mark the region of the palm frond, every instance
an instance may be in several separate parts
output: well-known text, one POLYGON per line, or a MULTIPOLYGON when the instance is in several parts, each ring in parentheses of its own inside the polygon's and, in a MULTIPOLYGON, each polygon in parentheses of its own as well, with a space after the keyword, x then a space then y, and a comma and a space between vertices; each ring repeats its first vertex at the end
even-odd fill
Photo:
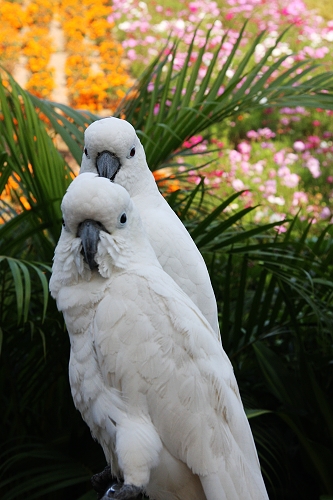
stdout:
MULTIPOLYGON (((311 74, 318 70, 319 66, 308 61, 295 62, 292 67, 281 72, 281 65, 288 56, 283 56, 274 62, 270 61, 272 53, 285 34, 285 31, 277 39, 275 43, 257 63, 253 62, 254 51, 266 32, 259 33, 241 58, 237 59, 237 50, 244 36, 245 24, 240 32, 231 52, 221 68, 219 55, 224 39, 215 51, 205 76, 202 80, 198 77, 203 57, 210 39, 210 32, 207 33, 206 40, 196 57, 195 65, 185 64, 179 72, 174 69, 176 56, 180 43, 175 42, 171 50, 163 57, 163 52, 156 58, 140 80, 136 88, 135 97, 123 101, 116 114, 124 116, 137 128, 145 147, 148 163, 153 171, 168 161, 173 152, 179 150, 185 140, 196 134, 205 132, 214 124, 223 122, 228 118, 269 106, 287 106, 294 98, 293 107, 297 104, 311 107, 332 108, 332 95, 322 91, 332 89, 333 73, 326 71, 309 78, 311 74), (231 78, 227 78, 228 70, 235 66, 234 74, 231 78), (154 85, 153 90, 149 90, 152 82, 154 85), (279 70, 279 76, 272 76, 279 70)), ((188 63, 194 50, 195 32, 192 41, 188 48, 187 61, 188 63)))
POLYGON ((1 497, 5 500, 16 500, 20 498, 27 498, 32 499, 45 498, 50 492, 59 494, 63 491, 74 485, 89 483, 91 472, 81 463, 71 459, 56 450, 41 444, 36 443, 16 446, 8 449, 2 454, 1 459, 2 465, 1 469, 0 484, 1 497))
MULTIPOLYGON (((11 294, 14 294, 16 298, 17 323, 28 321, 29 308, 32 290, 32 279, 31 274, 33 270, 42 288, 41 298, 43 302, 42 313, 42 322, 45 317, 49 294, 48 289, 48 280, 45 273, 46 271, 50 272, 51 270, 49 266, 40 263, 21 260, 6 256, 0 256, 0 271, 2 290, 1 296, 4 297, 5 302, 11 301, 11 294)), ((5 310, 5 304, 2 304, 1 310, 5 310)), ((11 315, 14 313, 11 309, 11 315)))

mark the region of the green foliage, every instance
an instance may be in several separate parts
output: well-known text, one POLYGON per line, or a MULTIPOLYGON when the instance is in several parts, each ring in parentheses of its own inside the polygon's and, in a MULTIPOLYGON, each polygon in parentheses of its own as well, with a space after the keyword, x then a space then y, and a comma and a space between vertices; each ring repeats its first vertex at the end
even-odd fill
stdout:
MULTIPOLYGON (((289 221, 286 234, 275 230, 287 221, 261 226, 249 225, 247 216, 255 207, 233 212, 232 204, 242 193, 237 193, 221 203, 207 195, 202 181, 197 187, 180 189, 169 196, 168 201, 182 219, 205 257, 218 301, 223 345, 232 361, 256 441, 271 499, 312 499, 333 495, 332 356, 333 247, 331 226, 318 230, 297 220, 289 221)), ((89 500, 94 497, 89 485, 90 476, 104 467, 104 456, 72 404, 67 375, 69 344, 63 321, 52 300, 47 301, 47 284, 54 248, 61 226, 60 201, 71 179, 71 171, 52 140, 57 135, 61 137, 78 163, 81 159, 84 128, 97 117, 31 96, 10 79, 10 87, 0 84, 0 185, 1 191, 13 175, 18 186, 12 193, 13 203, 1 202, 0 251, 0 338, 1 342, 0 377, 2 418, 1 432, 0 495, 5 500, 26 498, 89 500), (47 125, 41 118, 41 114, 49 119, 47 125)), ((182 149, 184 141, 196 133, 209 132, 211 126, 243 110, 254 111, 266 105, 284 106, 291 102, 310 107, 332 108, 332 96, 321 91, 332 86, 332 74, 326 73, 307 79, 311 70, 298 64, 275 79, 271 77, 284 58, 270 65, 268 53, 257 65, 251 62, 258 36, 242 58, 232 79, 227 82, 225 77, 241 41, 241 36, 222 71, 216 73, 217 61, 214 57, 200 86, 196 84, 204 46, 191 70, 186 63, 178 73, 173 68, 177 48, 175 44, 170 60, 161 58, 155 61, 138 82, 136 96, 119 110, 139 131, 152 169, 170 166, 179 153, 189 165, 196 156, 182 149), (147 87, 152 80, 155 86, 152 92, 147 87), (226 90, 220 96, 218 91, 223 84, 226 90)))
POLYGON ((193 66, 189 65, 193 50, 193 40, 189 47, 187 58, 181 70, 175 72, 174 65, 178 47, 175 42, 170 55, 157 57, 138 82, 136 98, 124 101, 116 114, 125 116, 138 130, 145 148, 148 163, 151 169, 155 170, 169 164, 182 147, 184 141, 196 134, 206 132, 215 124, 224 122, 228 118, 247 112, 251 113, 264 108, 302 105, 311 108, 332 109, 332 95, 321 91, 332 89, 333 73, 326 72, 310 77, 319 66, 302 60, 283 72, 277 77, 272 76, 288 56, 284 55, 275 62, 270 62, 271 54, 283 37, 283 33, 257 64, 253 62, 255 48, 264 36, 265 31, 255 37, 251 46, 235 65, 236 55, 240 47, 246 25, 245 23, 223 68, 219 67, 218 53, 226 38, 227 33, 215 51, 204 78, 200 81, 199 72, 202 65, 202 60, 209 44, 210 32, 207 33, 206 42, 195 57, 196 61, 193 66), (236 68, 232 78, 227 78, 228 70, 235 66, 236 68), (154 86, 150 88, 152 81, 154 86))

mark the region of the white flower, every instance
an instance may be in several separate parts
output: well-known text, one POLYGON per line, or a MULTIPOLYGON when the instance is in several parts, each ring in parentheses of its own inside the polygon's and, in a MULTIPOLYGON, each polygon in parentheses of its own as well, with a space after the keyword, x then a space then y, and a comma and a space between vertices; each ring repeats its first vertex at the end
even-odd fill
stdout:
POLYGON ((283 197, 279 197, 271 195, 266 199, 271 203, 274 204, 281 206, 283 206, 285 203, 285 201, 283 197))
POLYGON ((145 2, 142 1, 141 0, 138 4, 141 9, 146 11, 148 10, 147 5, 145 2))
POLYGON ((130 22, 126 21, 123 22, 118 25, 118 27, 119 29, 125 31, 126 31, 130 28, 131 24, 130 22))

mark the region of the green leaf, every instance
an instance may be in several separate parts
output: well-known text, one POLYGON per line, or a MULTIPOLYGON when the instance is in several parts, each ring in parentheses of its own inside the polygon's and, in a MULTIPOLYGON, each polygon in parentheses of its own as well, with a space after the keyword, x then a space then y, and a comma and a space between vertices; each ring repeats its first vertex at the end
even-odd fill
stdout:
POLYGON ((269 388, 276 398, 287 408, 292 408, 297 402, 299 400, 298 389, 291 384, 291 379, 290 374, 279 357, 261 341, 257 341, 252 344, 253 349, 266 381, 269 388))
POLYGON ((272 412, 268 410, 258 409, 246 409, 245 407, 245 412, 248 419, 250 419, 258 417, 262 415, 271 413, 272 412))

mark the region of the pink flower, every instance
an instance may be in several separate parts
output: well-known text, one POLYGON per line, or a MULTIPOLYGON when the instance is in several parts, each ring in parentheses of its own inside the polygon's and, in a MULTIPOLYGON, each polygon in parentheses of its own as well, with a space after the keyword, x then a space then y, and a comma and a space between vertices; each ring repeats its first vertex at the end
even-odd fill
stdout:
POLYGON ((246 133, 248 134, 246 134, 249 139, 257 139, 258 137, 258 133, 256 131, 252 130, 251 130, 246 133))
POLYGON ((286 163, 287 165, 291 165, 295 163, 298 160, 298 156, 296 154, 292 153, 288 153, 286 156, 286 163))
POLYGON ((248 155, 251 151, 251 145, 245 142, 240 142, 237 147, 238 151, 242 154, 248 155))
POLYGON ((288 126, 290 122, 290 120, 286 117, 282 117, 280 120, 281 124, 285 126, 288 126))
POLYGON ((320 216, 322 219, 326 219, 330 217, 331 216, 331 212, 329 208, 328 207, 324 207, 321 212, 320 215, 320 216))
POLYGON ((287 107, 283 107, 285 108, 281 108, 280 113, 283 114, 292 114, 294 113, 294 109, 287 107))
POLYGON ((283 150, 276 152, 274 155, 274 161, 277 165, 281 165, 281 166, 285 163, 285 159, 284 150, 283 150))
POLYGON ((248 174, 250 170, 250 164, 246 161, 242 161, 240 167, 241 165, 242 171, 246 174, 248 174))
MULTIPOLYGON (((274 229, 278 234, 284 233, 288 230, 287 229, 284 225, 278 225, 280 226, 275 226, 274 229)), ((285 214, 280 214, 281 219, 279 220, 283 220, 285 218, 285 214)))
POLYGON ((234 179, 232 182, 232 186, 235 190, 236 191, 240 191, 244 189, 245 187, 245 186, 242 180, 238 179, 234 179))
POLYGON ((305 150, 305 144, 300 140, 296 141, 295 141, 293 145, 295 151, 300 152, 301 152, 305 150))
POLYGON ((262 160, 257 162, 253 165, 253 167, 254 171, 259 174, 261 174, 263 172, 264 168, 264 160, 262 160))
POLYGON ((184 147, 189 148, 190 148, 202 142, 203 140, 203 136, 199 135, 198 136, 194 136, 190 137, 187 141, 184 142, 184 147))
POLYGON ((316 49, 314 55, 315 58, 318 59, 324 58, 325 56, 329 51, 330 50, 326 47, 320 47, 316 49))
POLYGON ((131 38, 128 38, 130 39, 124 41, 123 45, 125 48, 128 47, 134 48, 135 47, 139 44, 138 43, 135 39, 131 38))
POLYGON ((275 148, 274 149, 274 144, 271 142, 262 142, 261 145, 262 148, 265 149, 269 149, 274 150, 275 148))
POLYGON ((306 162, 306 166, 309 170, 314 178, 318 178, 321 174, 319 160, 313 157, 310 157, 306 162))
POLYGON ((296 191, 295 193, 294 191, 292 205, 294 206, 298 206, 302 204, 302 203, 307 204, 308 202, 308 197, 306 193, 301 191, 300 192, 296 191))
POLYGON ((275 195, 277 190, 276 181, 277 180, 272 179, 265 181, 265 192, 266 196, 275 195))
POLYGON ((229 159, 231 163, 241 162, 240 161, 242 160, 242 156, 239 152, 235 150, 231 150, 229 153, 229 159))
POLYGON ((290 175, 285 175, 283 179, 282 184, 287 187, 292 189, 293 188, 297 187, 299 182, 300 178, 297 174, 293 173, 288 174, 290 175))
POLYGON ((270 139, 275 137, 276 135, 272 130, 267 127, 264 127, 266 128, 258 129, 258 135, 266 139, 270 139))
MULTIPOLYGON (((156 42, 156 38, 153 36, 149 35, 145 37, 145 41, 149 44, 154 44, 156 42)), ((136 42, 137 46, 139 43, 140 42, 136 42)))
POLYGON ((279 177, 284 177, 291 174, 290 169, 286 166, 282 166, 278 169, 278 173, 277 171, 279 177))
POLYGON ((319 146, 321 141, 321 139, 317 136, 308 136, 307 139, 307 144, 309 148, 315 148, 319 146))
POLYGON ((134 49, 131 49, 127 51, 127 56, 129 60, 133 61, 137 59, 137 55, 134 49))

